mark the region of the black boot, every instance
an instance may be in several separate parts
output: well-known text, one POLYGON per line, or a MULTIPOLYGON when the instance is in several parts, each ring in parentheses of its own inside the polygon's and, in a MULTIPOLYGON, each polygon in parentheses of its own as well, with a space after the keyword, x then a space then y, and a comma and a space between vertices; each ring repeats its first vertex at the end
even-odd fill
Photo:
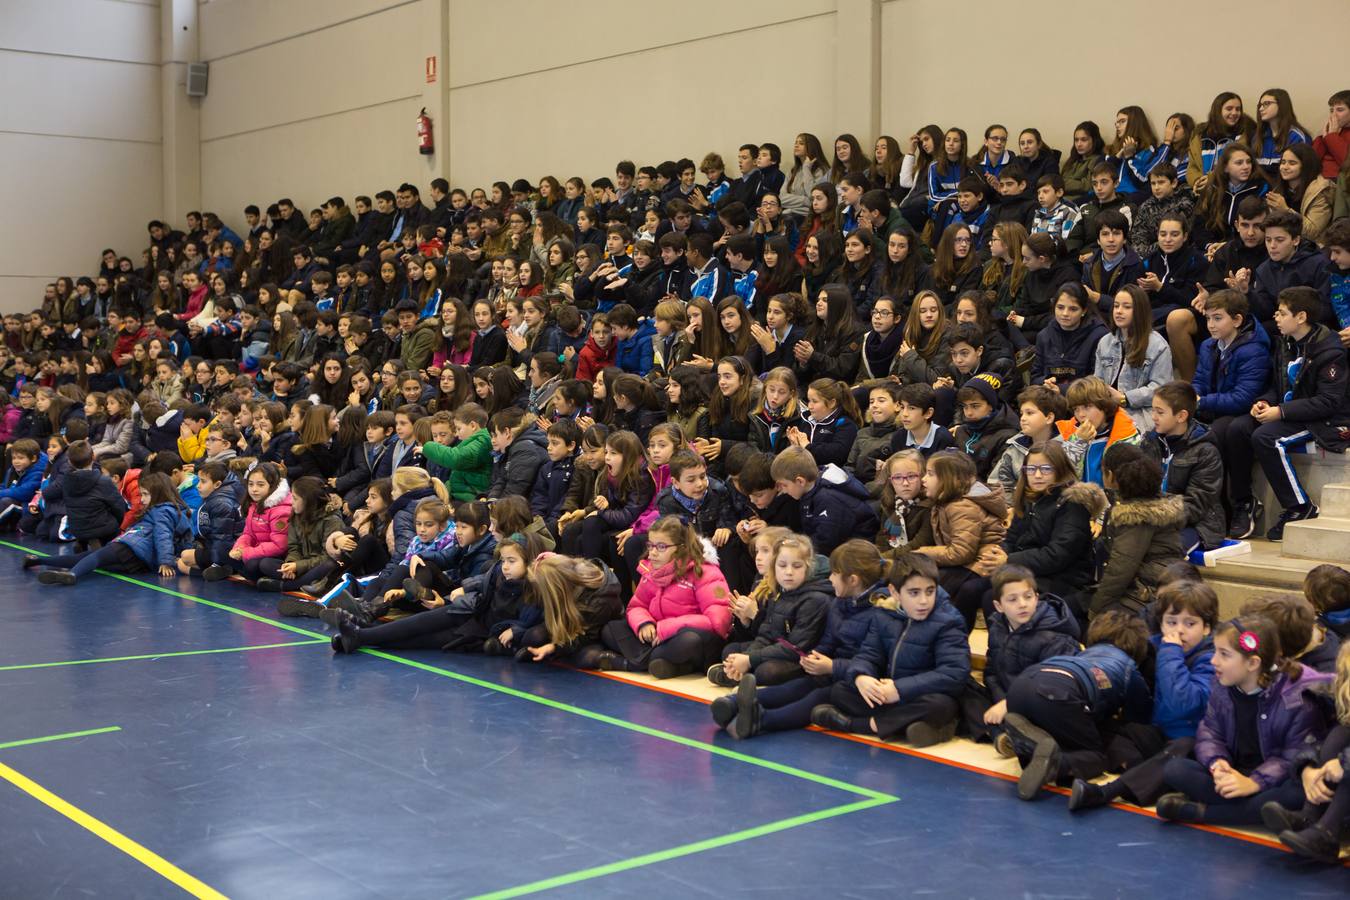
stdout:
POLYGON ((424 601, 431 600, 433 596, 432 591, 427 587, 423 586, 413 578, 409 577, 403 581, 402 586, 408 601, 412 603, 422 604, 424 601))
POLYGON ((1034 748, 1030 759, 1024 767, 1018 783, 1018 796, 1024 800, 1034 799, 1044 786, 1054 782, 1058 777, 1061 759, 1061 751, 1054 739, 1046 732, 1033 724, 1021 715, 1009 713, 1004 720, 1004 727, 1012 737, 1015 745, 1029 742, 1034 748))
POLYGON ((361 646, 359 627, 351 616, 347 615, 341 618, 338 622, 339 633, 332 637, 332 646, 335 652, 348 654, 356 652, 361 646))
POLYGON ((1082 779, 1075 778, 1072 785, 1068 808, 1070 812, 1101 807, 1109 804, 1111 800, 1101 786, 1082 779))
POLYGON ((1198 801, 1193 801, 1180 791, 1163 795, 1156 804, 1156 812, 1159 818, 1170 821, 1194 823, 1203 821, 1206 811, 1206 805, 1198 801))
POLYGON ((727 733, 737 740, 748 739, 761 733, 762 708, 757 700, 756 689, 756 680, 753 674, 748 673, 738 682, 736 696, 737 714, 726 727, 727 733))
POLYGON ((1299 831, 1283 830, 1278 836, 1280 841, 1301 856, 1327 863, 1338 863, 1340 846, 1337 837, 1319 826, 1314 825, 1299 831))
POLYGON ((211 582, 215 582, 228 579, 231 575, 231 571, 228 567, 217 564, 213 564, 207 566, 202 572, 202 576, 205 581, 211 582))
POLYGON ((40 573, 37 577, 38 582, 44 584, 70 586, 76 584, 76 577, 72 571, 67 569, 49 569, 40 573))
POLYGON ((1316 817, 1302 810, 1291 810, 1284 807, 1275 801, 1264 803, 1260 811, 1263 823, 1268 830, 1277 835, 1285 831, 1298 832, 1310 827, 1316 823, 1316 817))
POLYGON ((258 579, 255 583, 255 589, 262 592, 268 592, 279 593, 282 588, 282 583, 280 579, 264 577, 258 579))
POLYGON ((719 728, 725 728, 737 716, 737 693, 729 693, 713 700, 710 707, 712 718, 719 728))
POLYGON ((944 725, 936 727, 922 721, 912 723, 905 729, 905 742, 915 748, 921 748, 928 747, 951 740, 955 736, 956 724, 954 720, 944 725))
POLYGON ((22 570, 28 570, 43 565, 45 558, 32 554, 28 554, 23 557, 22 564, 22 570))
POLYGON ((850 733, 852 720, 849 716, 831 704, 822 704, 814 707, 811 712, 811 723, 819 727, 840 732, 850 733))

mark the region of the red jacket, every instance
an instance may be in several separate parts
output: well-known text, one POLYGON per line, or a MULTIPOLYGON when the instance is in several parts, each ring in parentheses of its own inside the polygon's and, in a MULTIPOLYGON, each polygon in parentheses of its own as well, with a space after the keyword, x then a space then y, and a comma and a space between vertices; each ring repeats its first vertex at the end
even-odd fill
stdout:
POLYGON ((129 507, 121 522, 121 530, 125 531, 139 518, 142 507, 139 489, 139 479, 142 469, 128 469, 121 480, 119 489, 122 496, 127 502, 129 507))
POLYGON ((602 349, 595 342, 593 337, 589 337, 578 354, 578 361, 575 378, 591 384, 600 371, 604 368, 614 364, 617 351, 617 340, 612 337, 606 347, 602 349))
POLYGON ((1322 175, 1334 183, 1337 178, 1350 150, 1350 126, 1336 132, 1314 138, 1313 148, 1322 161, 1322 175))
POLYGON ((672 562, 653 571, 649 561, 643 559, 638 566, 640 581, 627 607, 626 620, 636 634, 644 624, 655 623, 659 640, 667 640, 685 627, 714 632, 725 639, 731 629, 731 615, 728 603, 730 593, 726 580, 716 564, 704 561, 701 576, 695 574, 692 562, 677 578, 672 562))
POLYGON ((134 346, 148 336, 147 329, 143 326, 133 334, 123 330, 119 331, 112 353, 114 363, 119 366, 124 365, 131 360, 134 346))

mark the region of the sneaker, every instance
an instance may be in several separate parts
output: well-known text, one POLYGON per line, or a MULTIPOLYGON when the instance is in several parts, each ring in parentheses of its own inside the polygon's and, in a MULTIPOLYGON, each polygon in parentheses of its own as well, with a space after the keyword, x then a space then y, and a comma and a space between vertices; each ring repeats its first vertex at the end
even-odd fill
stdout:
POLYGON ((402 587, 405 593, 405 598, 410 602, 421 603, 432 598, 432 593, 430 589, 423 586, 412 577, 403 580, 402 587))
POLYGON ((813 725, 830 730, 842 732, 850 732, 852 720, 849 716, 831 704, 821 704, 813 708, 811 712, 811 721, 813 725))
POLYGON ((735 687, 738 683, 726 675, 723 664, 719 663, 711 666, 707 671, 706 676, 709 682, 715 685, 723 687, 735 687))
POLYGON ((318 618, 325 624, 336 629, 344 618, 350 618, 351 614, 344 610, 330 607, 323 607, 319 614, 318 618))
POLYGON ((76 584, 76 577, 72 571, 67 569, 48 569, 38 574, 37 581, 42 584, 70 586, 76 584))
POLYGON ((1288 523, 1318 518, 1319 508, 1310 502, 1305 504, 1292 507, 1283 511, 1280 515, 1276 523, 1267 533, 1267 539, 1273 542, 1279 542, 1283 540, 1284 528, 1288 523))
POLYGON ((1300 810, 1290 810, 1274 800, 1262 805, 1260 812, 1263 823, 1268 830, 1277 835, 1285 831, 1300 831, 1315 825, 1315 819, 1300 810))
POLYGON ((1257 500, 1241 501, 1234 504, 1228 533, 1228 537, 1235 540, 1243 540, 1249 538, 1255 530, 1257 500))
POLYGON ((942 726, 936 727, 928 723, 920 721, 910 724, 905 731, 905 743, 915 748, 921 748, 933 746, 951 740, 955 735, 957 722, 953 721, 942 726))
POLYGON ((350 654, 355 652, 360 646, 360 628, 351 616, 347 616, 339 620, 338 625, 339 633, 333 636, 331 643, 335 652, 350 654))
POLYGON ((1029 760, 1023 768, 1017 790, 1019 798, 1025 800, 1034 799, 1043 787, 1054 782, 1058 777, 1061 758, 1061 751, 1054 739, 1046 732, 1033 724, 1021 715, 1010 713, 1004 718, 1004 726, 1012 738, 1015 747, 1018 743, 1030 744, 1034 748, 1029 760))
POLYGON ((726 727, 727 732, 736 740, 745 740, 761 733, 761 722, 762 708, 757 700, 755 679, 752 674, 748 674, 739 682, 735 696, 737 712, 735 716, 726 727))
POLYGON ((665 659, 656 659, 650 661, 648 665, 648 673, 658 679, 666 679, 679 676, 686 673, 683 669, 670 661, 665 659))
POLYGON ((1110 802, 1101 786, 1075 777, 1072 785, 1068 807, 1070 812, 1105 806, 1110 802))
POLYGON ((231 571, 228 567, 217 564, 213 564, 208 566, 202 571, 202 575, 205 581, 211 582, 215 582, 228 579, 231 575, 231 571))
POLYGON ((994 740, 994 747, 998 755, 1002 758, 1012 758, 1016 756, 1016 752, 1011 738, 1006 732, 1000 731, 996 736, 994 740))
POLYGON ((1319 826, 1314 825, 1299 831, 1285 830, 1277 835, 1280 841, 1301 856, 1327 863, 1338 863, 1340 846, 1337 837, 1319 826))
POLYGON ((1174 792, 1162 796, 1158 801, 1156 807, 1156 812, 1159 818, 1167 821, 1196 823, 1203 820, 1206 810, 1205 804, 1189 799, 1184 793, 1174 792))
POLYGON ((296 617, 321 618, 322 614, 327 608, 317 602, 287 595, 279 599, 277 609, 278 614, 284 617, 296 617))

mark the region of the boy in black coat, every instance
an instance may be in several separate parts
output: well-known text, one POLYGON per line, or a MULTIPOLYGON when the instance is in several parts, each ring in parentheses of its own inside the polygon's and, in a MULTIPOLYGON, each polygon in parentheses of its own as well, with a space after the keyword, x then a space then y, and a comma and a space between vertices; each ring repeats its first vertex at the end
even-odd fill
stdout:
POLYGON ((730 496, 722 483, 708 477, 706 463, 702 457, 688 450, 681 450, 674 454, 669 464, 671 483, 661 491, 656 500, 658 517, 676 516, 691 525, 699 536, 708 539, 718 548, 726 544, 736 523, 730 496))
POLYGON ((849 538, 873 539, 879 526, 877 514, 866 487, 857 479, 838 467, 831 465, 821 469, 807 449, 790 446, 776 457, 771 466, 771 474, 779 491, 799 502, 802 522, 802 530, 812 541, 819 553, 828 554, 849 538))
POLYGON ((1224 462, 1213 433, 1204 425, 1193 420, 1199 401, 1192 386, 1184 382, 1176 381, 1164 385, 1155 392, 1153 403, 1154 430, 1145 434, 1141 449, 1159 462, 1164 474, 1165 493, 1181 495, 1184 501, 1186 518, 1181 535, 1181 544, 1184 555, 1196 549, 1206 550, 1218 548, 1224 541, 1227 529, 1221 500, 1224 475, 1224 462))
POLYGON ((47 504, 64 503, 67 519, 66 531, 75 538, 80 549, 100 546, 116 537, 121 530, 121 521, 128 509, 128 505, 112 481, 100 470, 93 467, 93 451, 87 441, 76 441, 67 448, 66 456, 72 470, 63 478, 53 479, 43 492, 47 504))
POLYGON ((1350 446, 1350 405, 1347 401, 1347 355, 1337 333, 1317 323, 1324 306, 1316 288, 1295 286, 1281 291, 1274 320, 1282 338, 1276 344, 1272 386, 1252 407, 1249 415, 1235 419, 1224 435, 1223 455, 1227 465, 1233 512, 1229 536, 1240 540, 1251 535, 1261 510, 1252 493, 1251 474, 1253 460, 1258 461, 1283 510, 1266 538, 1281 542, 1285 524, 1317 517, 1319 511, 1301 484, 1288 454, 1313 441, 1330 452, 1342 452, 1350 446))
POLYGON ((530 495, 530 512, 543 518, 551 533, 557 535, 557 520, 562 514, 574 473, 578 448, 581 441, 581 432, 573 419, 565 419, 551 425, 546 432, 548 461, 539 468, 530 495))
POLYGON ((987 480, 994 465, 1000 458, 1007 441, 1019 432, 1019 416, 999 396, 1004 387, 1002 379, 991 372, 972 377, 955 395, 962 412, 963 422, 955 427, 953 436, 958 448, 974 459, 978 480, 987 480))

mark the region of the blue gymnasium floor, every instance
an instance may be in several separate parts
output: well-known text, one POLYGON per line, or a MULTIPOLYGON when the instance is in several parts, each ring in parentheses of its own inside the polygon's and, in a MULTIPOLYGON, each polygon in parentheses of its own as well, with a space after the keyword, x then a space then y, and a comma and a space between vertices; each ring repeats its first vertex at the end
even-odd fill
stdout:
POLYGON ((780 734, 738 744, 714 729, 704 704, 565 669, 435 652, 332 658, 321 623, 275 619, 274 600, 235 584, 143 577, 145 585, 97 574, 74 588, 45 587, 20 570, 16 544, 0 546, 0 596, 5 607, 0 644, 0 897, 74 896, 292 898, 513 896, 547 890, 561 896, 689 897, 755 891, 784 895, 989 897, 1226 896, 1259 887, 1265 896, 1346 896, 1346 871, 1309 866, 1273 849, 1113 809, 1071 818, 1060 795, 1021 804, 1008 781, 814 732, 780 734))

